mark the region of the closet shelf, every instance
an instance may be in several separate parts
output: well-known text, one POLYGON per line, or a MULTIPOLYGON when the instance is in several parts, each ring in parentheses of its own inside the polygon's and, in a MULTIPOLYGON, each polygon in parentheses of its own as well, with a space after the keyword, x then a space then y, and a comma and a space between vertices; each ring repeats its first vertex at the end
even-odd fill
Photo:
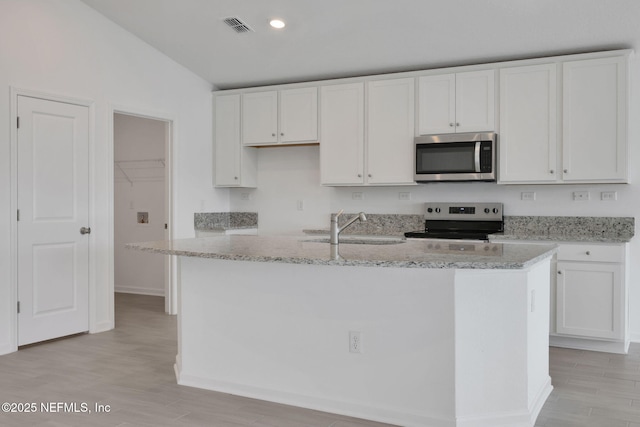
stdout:
POLYGON ((157 180, 164 177, 165 162, 165 158, 158 158, 154 159, 146 159, 124 160, 114 160, 114 169, 120 172, 127 181, 132 186, 135 181, 144 181, 157 180), (157 175, 160 170, 162 171, 162 175, 157 175))

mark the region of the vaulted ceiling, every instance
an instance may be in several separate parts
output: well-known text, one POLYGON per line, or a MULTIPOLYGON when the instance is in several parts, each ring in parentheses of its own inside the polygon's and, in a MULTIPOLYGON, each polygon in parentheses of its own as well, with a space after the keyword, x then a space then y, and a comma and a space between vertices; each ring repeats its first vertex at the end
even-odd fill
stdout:
POLYGON ((637 48, 640 41, 640 0, 308 0, 82 0, 82 1, 220 89, 363 75, 485 62, 620 48, 637 48), (228 17, 239 17, 253 32, 237 33, 222 21, 228 17), (281 30, 272 29, 268 23, 274 16, 283 19, 287 26, 281 30))

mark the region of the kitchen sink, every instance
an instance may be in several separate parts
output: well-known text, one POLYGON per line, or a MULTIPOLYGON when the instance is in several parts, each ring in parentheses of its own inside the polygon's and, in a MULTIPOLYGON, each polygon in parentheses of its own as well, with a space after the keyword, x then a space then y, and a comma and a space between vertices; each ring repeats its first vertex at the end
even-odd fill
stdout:
MULTIPOLYGON (((371 238, 342 238, 339 243, 341 244, 381 245, 390 245, 401 244, 406 242, 406 240, 398 239, 371 238)), ((330 240, 327 238, 320 238, 316 239, 312 239, 304 240, 304 242, 319 243, 330 243, 330 240)))

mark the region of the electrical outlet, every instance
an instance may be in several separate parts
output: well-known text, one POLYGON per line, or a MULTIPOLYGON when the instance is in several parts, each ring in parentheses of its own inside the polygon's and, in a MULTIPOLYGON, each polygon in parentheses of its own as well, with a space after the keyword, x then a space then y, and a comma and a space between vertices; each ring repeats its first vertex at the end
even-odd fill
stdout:
POLYGON ((352 195, 352 199, 355 200, 364 200, 364 194, 361 192, 353 192, 352 195))
POLYGON ((362 353, 362 335, 360 331, 349 331, 349 351, 352 353, 362 353))
POLYGON ((536 199, 536 193, 534 192, 522 192, 521 195, 521 200, 526 201, 535 201, 536 199))
POLYGON ((574 191, 573 194, 573 200, 576 201, 588 201, 590 197, 588 191, 574 191))
POLYGON ((298 212, 299 211, 303 211, 304 209, 304 204, 303 200, 297 200, 296 204, 298 212))
POLYGON ((601 200, 604 201, 613 201, 617 200, 617 192, 615 191, 603 191, 605 192, 601 192, 601 200))
POLYGON ((532 313, 535 312, 536 308, 536 301, 535 296, 536 298, 536 293, 535 289, 532 289, 531 292, 531 305, 530 310, 532 313))
POLYGON ((241 194, 241 200, 250 200, 250 193, 244 192, 242 193, 241 194))
POLYGON ((407 200, 405 201, 411 200, 411 193, 409 192, 399 192, 398 195, 399 200, 407 200))

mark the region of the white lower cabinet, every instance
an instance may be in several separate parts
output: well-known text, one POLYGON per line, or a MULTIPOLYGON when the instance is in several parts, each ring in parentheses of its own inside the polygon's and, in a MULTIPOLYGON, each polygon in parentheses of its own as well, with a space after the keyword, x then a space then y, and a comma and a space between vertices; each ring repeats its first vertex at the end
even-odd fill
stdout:
POLYGON ((618 263, 570 262, 558 262, 557 267, 556 315, 556 333, 593 338, 614 339, 623 340, 623 300, 622 265, 618 263))
POLYGON ((629 344, 627 280, 627 243, 563 243, 559 244, 557 258, 555 292, 551 294, 551 309, 555 311, 555 323, 551 329, 550 344, 554 346, 621 353, 627 353, 629 344))
MULTIPOLYGON (((628 266, 628 245, 624 243, 587 243, 536 241, 520 241, 516 243, 539 244, 558 244, 558 251, 551 264, 550 325, 550 337, 549 341, 551 346, 618 353, 627 353, 629 345, 627 272, 628 266)), ((495 243, 514 243, 514 241, 494 239, 495 243)))

